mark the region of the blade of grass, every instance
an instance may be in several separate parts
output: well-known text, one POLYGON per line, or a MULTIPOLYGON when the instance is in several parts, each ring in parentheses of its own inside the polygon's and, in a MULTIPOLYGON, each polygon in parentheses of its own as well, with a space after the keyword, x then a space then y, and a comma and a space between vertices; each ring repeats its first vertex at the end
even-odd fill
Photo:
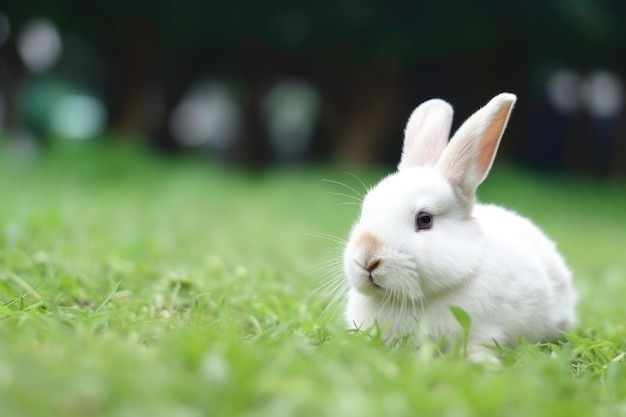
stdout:
POLYGON ((92 312, 93 314, 97 313, 109 302, 112 297, 117 291, 123 279, 120 279, 111 289, 99 303, 93 308, 92 312))

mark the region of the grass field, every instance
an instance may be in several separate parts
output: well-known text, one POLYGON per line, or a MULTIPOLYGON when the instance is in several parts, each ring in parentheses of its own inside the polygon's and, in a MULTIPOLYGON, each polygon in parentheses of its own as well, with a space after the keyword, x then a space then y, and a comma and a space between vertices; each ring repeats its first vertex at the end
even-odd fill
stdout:
MULTIPOLYGON (((325 302, 316 290, 328 283, 323 267, 340 256, 337 243, 319 236, 345 237, 358 209, 348 198, 336 195, 347 191, 326 178, 361 187, 357 180, 337 167, 285 168, 254 175, 195 160, 163 160, 128 149, 87 147, 52 151, 50 155, 21 160, 2 155, 0 169, 0 416, 471 416, 626 416, 626 185, 598 183, 580 178, 543 178, 499 165, 480 190, 481 200, 502 203, 536 220, 558 243, 575 272, 575 282, 581 294, 579 327, 560 344, 540 346, 528 345, 502 352, 504 365, 499 371, 469 363, 457 352, 439 356, 407 345, 390 350, 374 337, 345 331, 338 308, 324 314, 325 302)), ((384 173, 381 169, 355 171, 365 184, 371 184, 384 173)))

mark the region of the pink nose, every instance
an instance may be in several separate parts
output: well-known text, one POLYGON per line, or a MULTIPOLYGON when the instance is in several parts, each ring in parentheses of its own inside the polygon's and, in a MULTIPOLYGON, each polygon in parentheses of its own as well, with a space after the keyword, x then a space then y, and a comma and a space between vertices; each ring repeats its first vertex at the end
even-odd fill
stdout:
POLYGON ((378 268, 380 264, 380 260, 379 259, 375 259, 366 264, 365 269, 371 274, 374 270, 378 268))

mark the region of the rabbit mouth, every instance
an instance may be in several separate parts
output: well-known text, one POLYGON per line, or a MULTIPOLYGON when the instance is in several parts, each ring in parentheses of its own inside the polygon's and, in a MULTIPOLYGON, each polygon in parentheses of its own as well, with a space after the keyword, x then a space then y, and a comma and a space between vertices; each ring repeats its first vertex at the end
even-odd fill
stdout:
POLYGON ((378 290, 384 290, 384 288, 375 282, 373 275, 370 273, 369 275, 368 273, 367 279, 370 286, 373 287, 378 290))
POLYGON ((352 286, 358 291, 367 296, 399 299, 410 298, 419 298, 423 295, 420 288, 415 288, 419 279, 412 271, 416 270, 415 262, 411 257, 394 250, 387 248, 386 252, 369 252, 359 257, 354 257, 347 265, 347 274, 352 286))
POLYGON ((376 280, 375 272, 381 263, 378 259, 362 262, 355 259, 353 264, 356 268, 356 275, 361 283, 359 286, 368 293, 381 291, 385 289, 380 283, 380 274, 376 280))

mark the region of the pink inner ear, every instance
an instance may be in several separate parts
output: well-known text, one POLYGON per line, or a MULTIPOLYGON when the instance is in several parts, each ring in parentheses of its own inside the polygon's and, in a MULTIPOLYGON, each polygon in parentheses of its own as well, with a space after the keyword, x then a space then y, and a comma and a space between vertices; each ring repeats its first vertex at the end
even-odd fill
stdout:
POLYGON ((405 130, 405 137, 402 156, 399 166, 400 169, 404 167, 413 166, 434 166, 443 152, 447 144, 449 138, 453 111, 450 105, 444 101, 439 99, 433 99, 419 105, 411 115, 405 130))
POLYGON ((486 130, 481 143, 480 151, 477 163, 480 171, 485 174, 489 171, 497 150, 499 142, 504 130, 512 103, 507 104, 502 106, 494 115, 486 130))

